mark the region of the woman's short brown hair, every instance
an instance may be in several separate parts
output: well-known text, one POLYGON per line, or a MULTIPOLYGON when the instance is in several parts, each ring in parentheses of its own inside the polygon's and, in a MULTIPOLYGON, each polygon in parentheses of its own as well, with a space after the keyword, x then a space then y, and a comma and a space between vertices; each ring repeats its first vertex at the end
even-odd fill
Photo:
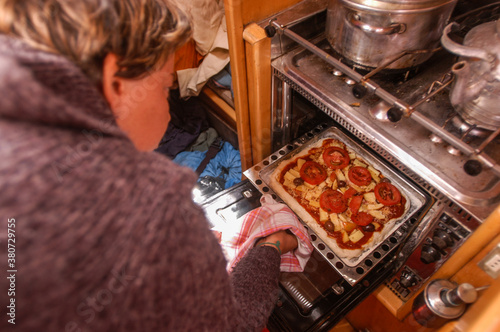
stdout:
POLYGON ((120 60, 118 76, 130 78, 136 78, 162 66, 170 55, 190 37, 191 29, 187 16, 168 0, 2 0, 0 4, 0 32, 18 37, 33 46, 47 51, 62 54, 81 67, 84 72, 96 83, 102 80, 102 66, 105 55, 110 52, 116 54, 120 60))

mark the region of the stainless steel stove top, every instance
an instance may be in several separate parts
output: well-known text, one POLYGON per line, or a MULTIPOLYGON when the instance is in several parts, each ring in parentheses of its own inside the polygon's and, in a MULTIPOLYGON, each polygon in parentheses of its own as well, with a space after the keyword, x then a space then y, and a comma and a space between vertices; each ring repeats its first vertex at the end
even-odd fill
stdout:
MULTIPOLYGON (((337 120, 343 122, 364 141, 373 141, 380 147, 385 159, 395 158, 442 193, 480 220, 485 219, 500 202, 500 177, 497 169, 484 167, 481 173, 475 176, 468 175, 462 167, 471 158, 463 154, 457 155, 450 154, 458 149, 445 142, 437 144, 430 139, 432 132, 415 120, 415 114, 396 123, 375 119, 373 110, 381 100, 372 94, 359 99, 353 96, 351 83, 355 83, 344 75, 339 77, 334 74, 336 68, 304 48, 299 48, 276 59, 272 63, 275 74, 292 86, 300 87, 299 92, 316 103, 318 107, 337 120)), ((449 71, 455 59, 443 50, 434 55, 417 75, 405 81, 393 78, 371 78, 381 87, 411 105, 419 100, 431 88, 433 81, 441 81, 449 71)), ((447 89, 417 107, 418 115, 429 119, 439 127, 445 127, 447 132, 472 149, 477 149, 485 139, 469 135, 463 138, 463 134, 453 125, 454 121, 450 121, 456 113, 450 104, 447 89)), ((500 161, 500 141, 497 137, 484 148, 483 154, 493 161, 497 168, 500 161)), ((325 39, 319 37, 314 44, 328 53, 333 53, 325 39)))

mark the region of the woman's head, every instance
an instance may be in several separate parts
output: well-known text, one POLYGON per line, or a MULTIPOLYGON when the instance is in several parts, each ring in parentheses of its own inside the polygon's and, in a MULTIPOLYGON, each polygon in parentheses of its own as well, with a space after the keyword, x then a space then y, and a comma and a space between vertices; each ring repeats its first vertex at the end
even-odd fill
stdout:
POLYGON ((101 89, 115 116, 117 123, 129 136, 139 150, 151 150, 156 147, 167 127, 170 118, 167 98, 169 89, 172 84, 173 62, 173 54, 190 36, 191 28, 187 17, 168 0, 1 0, 0 5, 0 32, 22 39, 33 47, 49 52, 61 54, 79 66, 95 85, 101 89))
POLYGON ((2 0, 0 4, 0 32, 21 38, 32 46, 47 51, 62 54, 81 67, 86 74, 96 83, 100 83, 104 58, 109 53, 115 54, 118 58, 119 71, 117 75, 121 77, 132 78, 140 77, 149 71, 158 69, 165 63, 169 55, 173 54, 177 48, 185 42, 191 33, 190 25, 185 15, 167 0, 2 0))

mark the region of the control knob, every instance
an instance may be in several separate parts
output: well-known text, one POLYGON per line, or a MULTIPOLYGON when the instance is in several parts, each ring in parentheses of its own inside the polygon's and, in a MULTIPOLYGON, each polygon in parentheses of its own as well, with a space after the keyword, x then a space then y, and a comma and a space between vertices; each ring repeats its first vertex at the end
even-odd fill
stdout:
POLYGON ((400 278, 400 283, 402 287, 408 288, 414 285, 415 285, 416 281, 417 281, 415 275, 412 273, 408 271, 402 271, 400 278))
POLYGON ((426 264, 430 264, 434 262, 435 262, 441 258, 441 255, 439 251, 430 245, 424 245, 422 248, 420 260, 426 264))
POLYGON ((474 176, 475 176, 479 175, 482 171, 482 164, 477 160, 473 159, 466 161, 463 167, 465 172, 469 175, 474 176))
POLYGON ((394 123, 395 123, 401 120, 403 113, 397 106, 392 106, 387 112, 387 116, 390 121, 394 123))
POLYGON ((449 234, 444 230, 440 229, 436 229, 434 233, 433 239, 433 243, 441 250, 451 246, 454 244, 454 241, 450 234, 449 234))

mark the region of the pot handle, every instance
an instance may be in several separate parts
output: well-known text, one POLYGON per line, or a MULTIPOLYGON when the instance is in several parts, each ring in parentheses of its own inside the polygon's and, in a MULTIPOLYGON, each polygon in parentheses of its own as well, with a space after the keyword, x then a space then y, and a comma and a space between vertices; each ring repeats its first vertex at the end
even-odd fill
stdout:
POLYGON ((482 49, 465 46, 457 43, 452 40, 448 35, 452 29, 456 29, 460 26, 456 22, 452 22, 446 26, 443 32, 441 39, 441 43, 444 48, 453 53, 460 56, 464 57, 473 58, 477 58, 493 64, 495 61, 495 56, 492 54, 482 49))
POLYGON ((359 15, 352 12, 348 14, 348 21, 355 27, 365 32, 370 33, 382 35, 386 35, 403 33, 406 29, 406 25, 403 23, 393 23, 386 27, 377 27, 361 21, 359 15))

